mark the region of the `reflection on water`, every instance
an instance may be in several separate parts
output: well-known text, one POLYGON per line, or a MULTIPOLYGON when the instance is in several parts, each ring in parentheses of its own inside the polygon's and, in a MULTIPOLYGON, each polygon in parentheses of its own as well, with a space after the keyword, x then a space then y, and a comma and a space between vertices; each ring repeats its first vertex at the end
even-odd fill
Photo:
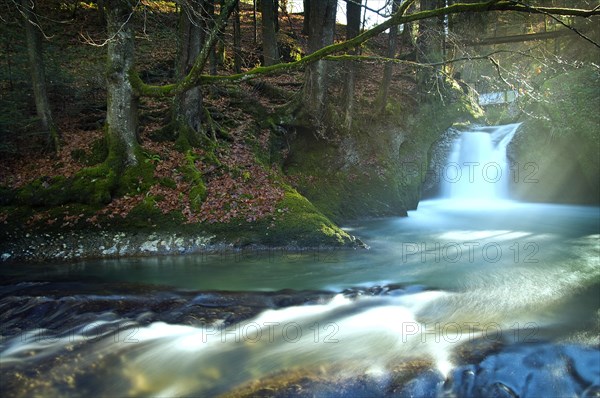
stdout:
MULTIPOLYGON (((280 372, 311 369, 336 380, 364 374, 389 384, 400 383, 392 370, 410 361, 423 361, 420 366, 434 369, 441 381, 415 382, 416 388, 439 388, 438 394, 461 395, 456 388, 445 392, 440 389, 443 378, 461 379, 453 373, 475 360, 478 352, 492 353, 500 347, 532 347, 539 341, 597 347, 600 300, 599 208, 502 202, 494 208, 458 205, 451 201, 427 201, 406 218, 372 220, 347 227, 371 246, 370 251, 244 252, 224 252, 213 255, 83 262, 79 264, 12 267, 2 270, 10 284, 3 287, 0 307, 11 334, 4 333, 0 370, 10 377, 9 392, 82 396, 91 389, 103 395, 158 396, 193 395, 209 396, 230 391, 233 387, 280 372), (51 328, 63 321, 69 325, 44 339, 15 337, 15 331, 34 316, 40 327, 51 328), (299 293, 268 293, 285 289, 314 292, 302 298, 299 293), (245 296, 234 296, 216 291, 266 292, 245 296), (109 286, 127 286, 126 291, 112 292, 109 286), (164 290, 147 295, 148 285, 164 290), (68 286, 63 292, 52 286, 68 286), (27 369, 35 369, 36 376, 28 374, 27 369)), ((593 371, 578 384, 565 384, 563 391, 579 393, 600 380, 600 371, 593 371)), ((524 348, 498 356, 505 361, 537 355, 524 348)), ((572 361, 590 361, 588 350, 572 354, 572 361)), ((517 394, 521 384, 501 384, 517 394)), ((554 358, 554 348, 544 348, 547 358, 554 358)), ((487 372, 489 361, 475 365, 487 372)), ((592 359, 592 369, 600 368, 592 359)))

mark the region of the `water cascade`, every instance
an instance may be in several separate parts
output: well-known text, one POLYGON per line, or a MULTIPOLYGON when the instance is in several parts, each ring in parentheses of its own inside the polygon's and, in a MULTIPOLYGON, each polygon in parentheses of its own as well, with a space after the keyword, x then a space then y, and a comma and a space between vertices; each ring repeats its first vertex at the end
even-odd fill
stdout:
POLYGON ((454 143, 449 157, 449 161, 444 168, 442 174, 444 196, 448 198, 463 201, 491 201, 508 198, 508 186, 510 179, 510 168, 506 153, 507 147, 514 136, 520 124, 511 124, 495 127, 481 127, 461 133, 454 143))
POLYGON ((454 146, 445 171, 444 199, 424 201, 407 217, 366 220, 347 227, 371 246, 371 250, 244 253, 94 261, 75 264, 0 266, 5 279, 0 289, 0 370, 3 382, 0 389, 2 396, 216 396, 234 391, 247 391, 239 396, 401 396, 430 397, 599 396, 600 372, 598 325, 600 321, 600 260, 599 209, 594 207, 520 203, 506 200, 509 171, 505 149, 518 128, 518 124, 495 127, 481 127, 461 134, 454 146))

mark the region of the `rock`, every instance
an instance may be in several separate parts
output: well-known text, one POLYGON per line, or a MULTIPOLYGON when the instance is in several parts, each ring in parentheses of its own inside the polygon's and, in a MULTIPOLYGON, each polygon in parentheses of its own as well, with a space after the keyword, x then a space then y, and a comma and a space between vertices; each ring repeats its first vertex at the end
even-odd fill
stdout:
POLYGON ((571 397, 594 393, 596 386, 600 385, 600 352, 598 348, 569 345, 548 344, 511 346, 496 354, 488 356, 478 364, 462 366, 454 370, 447 388, 447 396, 476 397, 549 397, 571 397))

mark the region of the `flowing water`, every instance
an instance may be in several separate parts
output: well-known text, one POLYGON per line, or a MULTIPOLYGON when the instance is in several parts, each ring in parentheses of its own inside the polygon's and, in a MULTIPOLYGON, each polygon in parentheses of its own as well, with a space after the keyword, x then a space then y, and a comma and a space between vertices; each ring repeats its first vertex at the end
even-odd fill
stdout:
MULTIPOLYGON (((489 183, 490 176, 445 186, 445 199, 425 201, 406 218, 388 218, 361 222, 346 228, 372 246, 370 250, 313 250, 301 252, 225 252, 212 255, 93 261, 70 264, 21 265, 2 268, 4 280, 0 293, 2 332, 0 365, 3 392, 15 396, 216 396, 246 385, 246 393, 264 396, 489 396, 508 397, 599 396, 600 390, 599 310, 600 306, 600 208, 594 207, 518 203, 506 199, 506 189, 489 183)), ((506 146, 518 126, 514 125, 462 133, 448 161, 478 171, 489 161, 506 173, 506 146)))

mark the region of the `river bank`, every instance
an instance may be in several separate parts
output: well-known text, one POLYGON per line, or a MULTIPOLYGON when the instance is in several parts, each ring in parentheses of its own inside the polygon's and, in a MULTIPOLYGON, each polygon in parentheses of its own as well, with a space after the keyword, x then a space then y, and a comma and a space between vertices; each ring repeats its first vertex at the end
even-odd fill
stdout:
POLYGON ((16 263, 29 262, 64 262, 105 258, 163 256, 196 254, 238 256, 242 258, 250 254, 277 254, 310 252, 315 253, 325 253, 329 251, 364 249, 369 248, 360 239, 350 235, 347 242, 339 245, 318 243, 302 245, 292 241, 287 245, 276 245, 255 243, 240 245, 240 242, 219 240, 216 235, 180 232, 158 231, 153 232, 135 231, 67 231, 61 232, 47 232, 37 233, 21 231, 9 233, 0 245, 0 262, 16 263))

